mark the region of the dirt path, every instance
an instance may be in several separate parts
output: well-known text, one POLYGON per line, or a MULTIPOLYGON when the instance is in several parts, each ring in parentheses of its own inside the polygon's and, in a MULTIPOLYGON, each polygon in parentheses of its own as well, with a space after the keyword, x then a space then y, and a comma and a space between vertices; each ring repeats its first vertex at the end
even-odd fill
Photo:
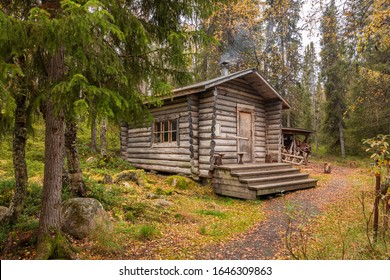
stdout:
POLYGON ((299 206, 303 209, 307 209, 311 215, 317 215, 324 211, 326 207, 343 198, 350 187, 346 175, 355 171, 354 169, 343 167, 333 167, 332 174, 326 175, 322 173, 322 166, 315 164, 310 164, 305 172, 312 174, 322 174, 325 180, 321 180, 316 188, 302 190, 289 193, 281 196, 265 199, 263 205, 262 209, 265 213, 266 219, 254 227, 251 231, 241 235, 229 242, 216 245, 205 248, 197 257, 197 259, 245 260, 262 259, 285 259, 288 253, 285 246, 285 234, 288 224, 288 217, 285 210, 287 201, 292 205, 299 206))

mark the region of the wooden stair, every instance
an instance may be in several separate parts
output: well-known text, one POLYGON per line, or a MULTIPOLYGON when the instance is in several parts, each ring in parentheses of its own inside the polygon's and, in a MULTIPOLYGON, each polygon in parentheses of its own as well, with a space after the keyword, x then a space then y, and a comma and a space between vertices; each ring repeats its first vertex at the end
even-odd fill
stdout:
POLYGON ((292 164, 286 163, 258 163, 254 164, 245 164, 223 165, 215 167, 212 180, 214 191, 217 194, 239 198, 255 200, 259 196, 266 195, 307 188, 315 187, 317 180, 315 179, 310 179, 308 174, 301 173, 299 169, 292 166, 292 164))

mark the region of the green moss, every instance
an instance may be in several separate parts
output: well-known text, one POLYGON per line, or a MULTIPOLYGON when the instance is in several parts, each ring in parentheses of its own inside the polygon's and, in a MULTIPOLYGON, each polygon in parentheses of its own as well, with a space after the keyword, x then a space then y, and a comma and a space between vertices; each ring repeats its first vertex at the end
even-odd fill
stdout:
POLYGON ((169 176, 166 180, 166 183, 173 187, 175 187, 179 189, 183 189, 184 190, 189 188, 194 185, 194 182, 190 179, 186 177, 177 175, 171 175, 173 176, 169 176))

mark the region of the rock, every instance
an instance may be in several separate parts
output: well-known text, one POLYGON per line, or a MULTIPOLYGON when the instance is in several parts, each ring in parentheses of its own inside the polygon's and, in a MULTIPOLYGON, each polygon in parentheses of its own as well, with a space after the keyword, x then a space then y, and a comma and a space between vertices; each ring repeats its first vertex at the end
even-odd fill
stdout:
POLYGON ((154 201, 154 205, 156 206, 165 207, 169 207, 173 205, 173 203, 163 199, 157 199, 154 201))
POLYGON ((4 219, 3 218, 9 210, 9 208, 2 206, 0 206, 0 220, 4 219))
POLYGON ((145 170, 126 170, 124 171, 123 171, 114 175, 114 183, 117 183, 121 181, 132 181, 136 183, 140 186, 145 186, 146 180, 145 170))
POLYGON ((160 195, 153 193, 149 194, 147 196, 148 199, 159 199, 157 198, 162 199, 164 198, 164 195, 160 195))
POLYGON ((84 238, 98 231, 103 233, 111 227, 111 223, 109 219, 109 216, 99 201, 95 199, 91 198, 73 198, 64 202, 62 206, 61 216, 62 220, 62 231, 78 239, 84 238))
POLYGON ((167 183, 173 187, 175 187, 181 189, 188 189, 192 184, 193 186, 193 181, 189 178, 183 176, 173 175, 174 176, 170 176, 166 179, 166 183, 167 183))

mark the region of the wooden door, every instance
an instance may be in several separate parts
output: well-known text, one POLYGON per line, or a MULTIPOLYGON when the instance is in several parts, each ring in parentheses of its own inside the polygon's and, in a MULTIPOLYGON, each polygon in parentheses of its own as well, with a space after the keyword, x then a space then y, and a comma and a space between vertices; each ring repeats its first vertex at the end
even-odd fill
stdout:
POLYGON ((243 111, 238 111, 238 152, 245 152, 243 159, 244 162, 252 162, 253 160, 253 116, 252 112, 251 112, 247 110, 243 111))

